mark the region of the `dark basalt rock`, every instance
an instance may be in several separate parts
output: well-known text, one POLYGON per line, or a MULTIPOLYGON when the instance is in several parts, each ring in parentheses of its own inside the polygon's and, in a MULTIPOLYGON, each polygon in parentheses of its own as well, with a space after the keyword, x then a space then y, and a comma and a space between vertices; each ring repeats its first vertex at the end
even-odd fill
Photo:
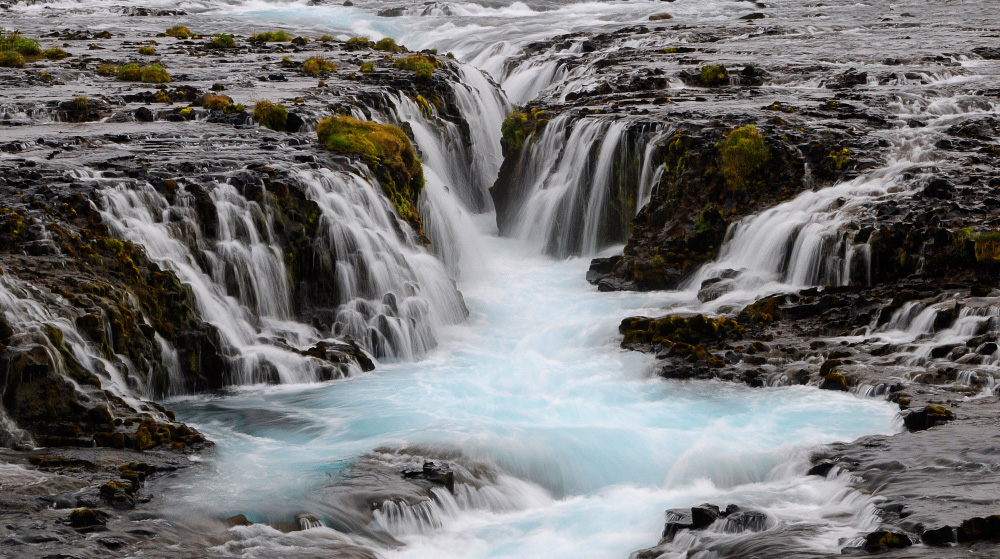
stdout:
POLYGON ((444 487, 450 492, 454 493, 455 487, 455 477, 453 472, 445 466, 439 466, 433 462, 428 461, 424 463, 421 470, 404 470, 402 473, 403 477, 409 479, 422 479, 444 487))
POLYGON ((921 534, 921 541, 930 546, 947 546, 958 542, 955 528, 950 526, 944 526, 939 528, 926 530, 921 534))
POLYGON ((928 405, 923 410, 912 411, 908 414, 904 416, 904 424, 909 431, 918 431, 925 430, 950 420, 954 419, 954 413, 950 410, 941 406, 928 405))
POLYGON ((869 553, 879 553, 895 549, 900 549, 912 546, 912 542, 907 535, 901 533, 889 531, 877 531, 867 534, 862 548, 869 553))

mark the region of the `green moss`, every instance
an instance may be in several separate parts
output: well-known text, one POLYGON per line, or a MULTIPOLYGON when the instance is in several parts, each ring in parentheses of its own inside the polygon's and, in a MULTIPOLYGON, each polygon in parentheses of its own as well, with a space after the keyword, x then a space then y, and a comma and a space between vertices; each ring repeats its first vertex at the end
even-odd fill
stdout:
POLYGON ((333 41, 333 37, 330 35, 326 34, 319 37, 317 40, 321 42, 328 42, 333 41))
POLYGON ((660 255, 658 254, 649 259, 649 265, 653 267, 662 267, 665 263, 665 259, 660 255))
POLYGON ((222 111, 226 113, 232 112, 233 106, 231 99, 224 95, 220 95, 206 94, 203 101, 203 106, 210 110, 222 111))
POLYGON ((84 96, 80 96, 75 98, 74 99, 74 103, 77 108, 82 111, 86 110, 89 104, 88 98, 84 96))
POLYGON ((723 66, 719 65, 711 65, 703 67, 700 71, 699 76, 701 84, 707 87, 712 87, 725 85, 729 85, 729 77, 727 69, 723 66))
POLYGON ((126 81, 140 81, 146 83, 163 83, 170 82, 171 78, 164 68, 159 64, 141 66, 136 63, 130 63, 117 68, 115 73, 119 80, 126 81))
POLYGON ((851 152, 848 148, 833 149, 825 159, 824 163, 830 170, 839 172, 846 168, 852 161, 850 156, 851 152))
POLYGON ((929 405, 924 408, 924 410, 927 414, 929 420, 933 420, 937 422, 941 422, 953 419, 955 414, 950 410, 942 406, 934 405, 929 405))
POLYGON ((544 111, 535 109, 528 111, 515 110, 502 122, 501 133, 501 143, 504 157, 509 157, 519 152, 531 136, 543 128, 548 119, 544 111))
POLYGON ((375 49, 375 50, 393 53, 399 53, 404 51, 404 48, 396 44, 395 40, 387 37, 380 40, 374 43, 371 48, 375 49))
POLYGON ((7 51, 3 52, 0 52, 0 67, 23 68, 26 63, 25 57, 19 53, 14 51, 7 51))
POLYGON ((215 46, 221 48, 236 48, 236 42, 234 38, 231 34, 220 33, 213 36, 211 43, 215 46))
POLYGON ((736 129, 728 133, 724 139, 719 145, 719 168, 730 189, 734 191, 741 191, 746 189, 758 176, 765 168, 771 157, 770 149, 766 145, 762 136, 754 125, 748 125, 736 129))
POLYGON ((394 61, 394 67, 399 69, 408 70, 414 72, 418 78, 428 80, 432 78, 435 69, 441 67, 441 62, 433 57, 420 54, 408 56, 394 61))
POLYGON ((60 60, 66 58, 70 56, 68 52, 60 48, 53 48, 45 50, 42 54, 46 59, 51 60, 60 60))
POLYGON ((116 75, 118 67, 114 65, 110 64, 104 64, 97 67, 97 72, 99 75, 108 77, 116 75))
POLYGON ((283 105, 272 102, 268 100, 260 100, 254 105, 253 115, 255 119, 260 125, 276 131, 284 131, 285 129, 288 117, 288 111, 283 105))
POLYGON ((292 36, 282 30, 272 31, 258 33, 251 36, 251 41, 256 42, 289 42, 292 40, 292 36))
POLYGON ((141 55, 151 56, 156 54, 155 48, 150 46, 143 46, 138 49, 138 53, 141 55))
POLYGON ((832 372, 823 377, 823 381, 820 386, 821 389, 844 391, 848 391, 848 386, 846 377, 842 373, 832 372))
POLYGON ((173 101, 168 92, 164 91, 165 90, 161 90, 156 93, 155 100, 158 102, 166 104, 172 104, 173 101))
POLYGON ((711 318, 698 314, 687 317, 673 315, 657 319, 642 317, 627 318, 620 323, 619 331, 623 336, 622 348, 639 343, 648 343, 669 346, 679 344, 687 344, 681 351, 690 351, 694 348, 708 344, 716 344, 731 339, 741 339, 745 329, 735 320, 724 317, 711 318))
POLYGON ((302 66, 302 71, 310 75, 317 76, 321 74, 335 70, 336 66, 326 59, 320 56, 314 56, 305 60, 302 66))
POLYGON ((966 227, 957 231, 952 234, 952 246, 955 251, 962 252, 966 250, 966 247, 969 241, 973 241, 975 237, 974 229, 970 227, 966 227))
POLYGON ((976 235, 974 239, 975 241, 975 252, 976 260, 981 263, 995 265, 1000 264, 1000 231, 994 231, 976 235))
POLYGON ((359 155, 375 173, 400 216, 411 224, 417 232, 422 232, 416 202, 424 183, 422 166, 409 139, 401 129, 395 126, 360 120, 345 116, 335 116, 322 120, 317 127, 317 135, 321 144, 328 149, 342 153, 359 155))
POLYGON ((7 53, 13 52, 21 55, 26 58, 35 58, 43 54, 38 40, 25 37, 16 31, 6 35, 0 30, 0 51, 7 53))
POLYGON ((364 37, 355 37, 348 39, 345 43, 345 48, 348 50, 356 50, 367 49, 371 48, 373 44, 368 38, 364 37))
POLYGON ((181 25, 174 25, 165 31, 164 34, 167 36, 173 37, 181 39, 186 39, 192 36, 192 32, 188 27, 181 25))
POLYGON ((374 62, 365 62, 360 65, 359 70, 363 73, 368 73, 374 71, 375 67, 374 62))

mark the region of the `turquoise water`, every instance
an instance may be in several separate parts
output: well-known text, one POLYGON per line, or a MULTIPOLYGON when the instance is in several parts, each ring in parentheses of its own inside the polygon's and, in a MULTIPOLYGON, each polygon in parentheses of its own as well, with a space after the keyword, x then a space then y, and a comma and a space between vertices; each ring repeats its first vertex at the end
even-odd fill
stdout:
MULTIPOLYGON (((376 371, 344 381, 310 385, 244 387, 226 396, 188 398, 171 403, 182 419, 205 431, 220 446, 213 474, 177 491, 186 506, 219 516, 243 512, 253 519, 275 523, 300 511, 335 520, 337 511, 320 490, 336 484, 344 468, 376 447, 413 447, 461 451, 464 461, 478 462, 498 471, 498 498, 447 513, 433 530, 395 529, 395 535, 407 545, 382 552, 405 557, 626 557, 630 551, 657 542, 663 509, 707 501, 763 508, 774 517, 819 522, 828 534, 850 535, 865 518, 865 504, 847 499, 844 481, 804 477, 807 449, 818 444, 896 430, 895 410, 888 404, 805 387, 758 389, 718 382, 667 382, 652 375, 653 358, 617 348, 620 318, 661 308, 680 294, 599 293, 584 281, 587 260, 554 261, 522 253, 511 241, 487 237, 483 249, 491 255, 491 267, 459 285, 472 312, 469 323, 451 328, 441 346, 417 363, 382 364, 376 371)), ((267 537, 255 539, 254 548, 266 545, 267 537)))

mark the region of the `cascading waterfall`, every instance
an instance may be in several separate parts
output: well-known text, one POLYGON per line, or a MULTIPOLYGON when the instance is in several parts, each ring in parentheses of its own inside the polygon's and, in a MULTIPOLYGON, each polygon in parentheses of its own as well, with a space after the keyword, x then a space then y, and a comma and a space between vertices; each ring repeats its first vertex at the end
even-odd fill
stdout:
POLYGON ((657 173, 654 163, 655 145, 645 145, 647 139, 662 141, 665 137, 658 128, 643 130, 630 129, 627 121, 612 121, 561 115, 546 124, 540 135, 524 146, 520 159, 523 163, 508 180, 512 186, 511 198, 498 203, 498 220, 502 234, 527 241, 542 251, 555 256, 589 255, 608 245, 625 240, 631 220, 638 208, 637 203, 644 198, 648 200, 653 180, 657 173))
POLYGON ((437 343, 436 332, 441 326, 459 322, 465 318, 466 310, 453 282, 440 262, 420 248, 409 226, 400 227, 388 201, 367 179, 356 173, 321 170, 302 172, 298 175, 306 187, 306 196, 320 206, 321 224, 326 232, 325 246, 335 262, 336 283, 340 306, 332 334, 353 338, 375 354, 392 358, 410 360, 432 348, 437 343))
POLYGON ((734 311, 765 295, 819 285, 842 285, 870 281, 870 248, 867 242, 854 242, 857 231, 850 226, 878 201, 912 194, 913 190, 902 180, 906 173, 917 171, 934 161, 934 144, 948 127, 972 115, 994 112, 996 108, 980 100, 948 97, 927 100, 899 101, 898 110, 901 117, 923 120, 927 126, 898 128, 893 139, 897 149, 891 161, 883 168, 855 179, 822 189, 803 192, 793 199, 731 225, 717 260, 704 266, 685 282, 684 290, 695 293, 706 281, 722 279, 712 288, 725 290, 725 294, 705 306, 708 311, 734 311))

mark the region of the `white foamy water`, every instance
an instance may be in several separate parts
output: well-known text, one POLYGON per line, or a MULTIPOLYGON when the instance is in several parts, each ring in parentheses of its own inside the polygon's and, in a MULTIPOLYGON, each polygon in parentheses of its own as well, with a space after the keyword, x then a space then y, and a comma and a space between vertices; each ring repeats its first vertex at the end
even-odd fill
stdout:
MULTIPOLYGON (((416 510, 388 507, 374 528, 389 531, 408 545, 382 551, 389 557, 621 557, 658 539, 662 509, 707 501, 763 508, 779 523, 807 519, 829 535, 810 544, 830 552, 839 549, 833 533, 847 537, 871 520, 868 500, 851 501, 844 481, 804 477, 806 449, 821 443, 896 430, 895 409, 884 403, 802 387, 761 390, 721 383, 667 383, 650 375, 652 357, 617 349, 619 319, 661 306, 667 294, 600 294, 583 280, 586 260, 552 262, 506 240, 487 239, 492 256, 489 272, 460 285, 473 314, 468 325, 452 327, 441 345, 420 362, 385 365, 373 373, 328 384, 246 389, 222 398, 191 397, 171 405, 221 445, 215 476, 174 492, 185 506, 218 515, 244 513, 255 520, 275 522, 296 511, 311 512, 332 525, 343 503, 324 501, 319 490, 354 460, 377 446, 458 449, 466 459, 487 464, 501 473, 490 496, 469 495, 468 488, 434 500, 416 510)), ((258 553, 266 553, 267 539, 254 544, 258 553)))

